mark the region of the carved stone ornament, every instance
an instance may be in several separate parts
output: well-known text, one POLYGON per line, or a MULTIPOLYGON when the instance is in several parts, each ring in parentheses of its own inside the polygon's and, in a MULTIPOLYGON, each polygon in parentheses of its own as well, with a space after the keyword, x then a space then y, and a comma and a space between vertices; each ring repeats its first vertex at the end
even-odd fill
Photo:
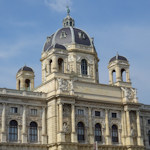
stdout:
POLYGON ((70 133, 70 128, 67 122, 64 122, 63 125, 63 131, 66 133, 70 133))
POLYGON ((68 91, 68 84, 67 80, 60 78, 56 79, 58 80, 58 89, 62 90, 63 91, 68 91))
POLYGON ((68 80, 60 78, 57 79, 58 83, 58 89, 65 92, 66 91, 73 91, 74 87, 73 84, 73 80, 68 80))
POLYGON ((131 88, 121 87, 122 91, 124 92, 124 96, 126 99, 127 100, 134 100, 132 99, 136 98, 136 90, 135 90, 131 88))
POLYGON ((68 61, 69 62, 75 61, 74 60, 74 56, 70 55, 69 54, 68 61))

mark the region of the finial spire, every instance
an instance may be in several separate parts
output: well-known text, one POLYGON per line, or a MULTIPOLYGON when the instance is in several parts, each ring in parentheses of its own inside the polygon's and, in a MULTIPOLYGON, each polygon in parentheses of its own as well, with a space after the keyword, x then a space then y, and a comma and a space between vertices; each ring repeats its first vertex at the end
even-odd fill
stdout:
POLYGON ((118 59, 118 55, 119 57, 118 52, 117 50, 116 59, 118 59))
POLYGON ((65 7, 67 8, 67 15, 70 16, 70 11, 69 6, 65 7))

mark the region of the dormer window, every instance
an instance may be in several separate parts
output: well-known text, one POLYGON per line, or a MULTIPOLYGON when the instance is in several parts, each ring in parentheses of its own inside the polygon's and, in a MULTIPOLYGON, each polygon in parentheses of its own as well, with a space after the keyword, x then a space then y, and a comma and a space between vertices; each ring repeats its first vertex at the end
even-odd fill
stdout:
POLYGON ((80 39, 85 39, 85 34, 82 32, 78 32, 78 35, 80 39))
POLYGON ((62 31, 60 35, 60 38, 66 38, 67 37, 67 33, 64 31, 62 31))

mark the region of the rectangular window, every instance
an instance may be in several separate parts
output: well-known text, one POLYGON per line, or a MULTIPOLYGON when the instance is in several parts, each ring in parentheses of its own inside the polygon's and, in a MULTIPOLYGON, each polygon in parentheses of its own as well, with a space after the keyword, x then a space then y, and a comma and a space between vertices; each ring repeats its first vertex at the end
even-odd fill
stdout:
POLYGON ((112 113, 112 118, 117 118, 117 113, 112 113))
POLYGON ((11 107, 10 112, 13 113, 18 113, 18 108, 16 107, 11 107))
POLYGON ((82 109, 78 109, 78 110, 77 114, 80 115, 84 115, 84 110, 82 109))
POLYGON ((95 111, 95 116, 100 117, 100 111, 95 111))
POLYGON ((150 124, 150 118, 148 121, 148 124, 150 124))
POLYGON ((31 109, 30 112, 31 115, 37 115, 37 109, 31 109))

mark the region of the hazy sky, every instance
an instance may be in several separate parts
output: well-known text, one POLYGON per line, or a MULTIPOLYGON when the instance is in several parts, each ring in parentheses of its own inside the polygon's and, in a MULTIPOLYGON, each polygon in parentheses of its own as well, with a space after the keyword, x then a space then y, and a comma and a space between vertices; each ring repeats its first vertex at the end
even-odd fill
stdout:
POLYGON ((35 75, 35 84, 36 86, 41 84, 41 65, 40 60, 42 49, 47 37, 62 27, 62 21, 65 16, 66 18, 66 5, 69 5, 71 9, 71 15, 75 20, 75 26, 82 29, 88 33, 94 40, 97 52, 100 59, 99 65, 100 83, 104 83, 108 84, 108 68, 107 70, 108 63, 111 57, 115 56, 117 52, 128 59, 130 64, 130 74, 133 87, 137 88, 139 100, 142 103, 150 104, 150 27, 150 0, 0 0, 0 73, 0 87, 12 88, 16 89, 16 74, 19 69, 26 64, 34 69, 35 75))

